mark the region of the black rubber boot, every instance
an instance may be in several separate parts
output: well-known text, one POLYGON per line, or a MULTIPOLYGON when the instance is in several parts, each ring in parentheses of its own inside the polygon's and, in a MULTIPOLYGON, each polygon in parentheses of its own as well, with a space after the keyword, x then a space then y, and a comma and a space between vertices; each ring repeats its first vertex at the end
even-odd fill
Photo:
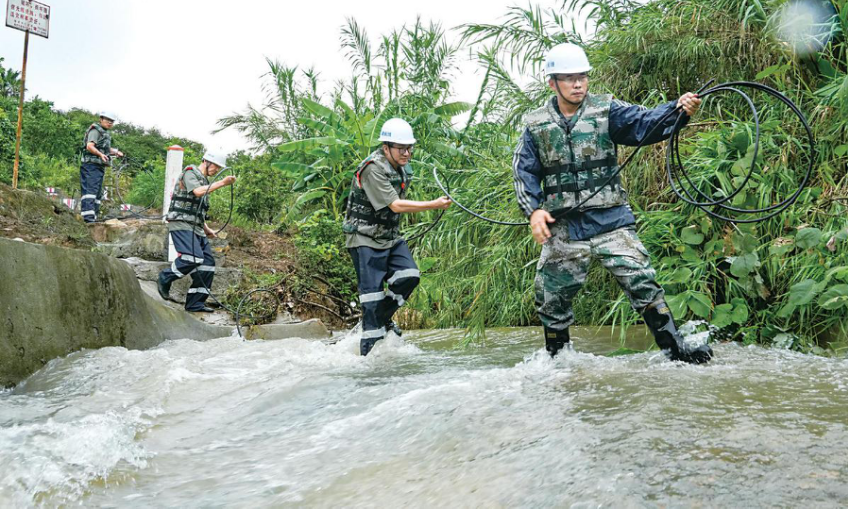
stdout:
POLYGON ((360 352, 361 356, 367 356, 371 350, 372 350, 376 343, 380 338, 370 338, 366 339, 360 339, 360 352))
POLYGON ((157 289, 159 294, 162 299, 168 301, 172 300, 169 294, 171 285, 163 283, 162 278, 160 273, 157 283, 157 289))
POLYGON ((560 330, 559 331, 546 328, 544 328, 545 340, 545 348, 552 358, 561 350, 570 343, 570 337, 568 329, 560 330))
POLYGON ((401 337, 403 332, 402 330, 397 323, 392 320, 390 320, 385 324, 385 328, 388 333, 390 331, 395 333, 398 337, 401 337))
POLYGON ((643 314, 646 324, 654 335, 657 344, 671 360, 678 360, 693 364, 701 364, 709 362, 713 355, 712 349, 706 343, 694 348, 687 345, 676 328, 673 317, 667 304, 662 300, 648 307, 643 314))

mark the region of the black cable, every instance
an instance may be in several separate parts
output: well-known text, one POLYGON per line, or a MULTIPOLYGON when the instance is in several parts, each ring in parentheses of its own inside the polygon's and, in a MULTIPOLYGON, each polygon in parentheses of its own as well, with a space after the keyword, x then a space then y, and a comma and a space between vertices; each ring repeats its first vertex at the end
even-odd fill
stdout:
MULTIPOLYGON (((609 176, 602 184, 597 186, 595 191, 590 194, 579 203, 568 209, 562 211, 558 211, 555 217, 561 217, 577 210, 597 195, 606 186, 616 178, 625 167, 628 166, 640 149, 647 144, 647 140, 662 126, 664 121, 674 113, 681 109, 679 105, 675 109, 669 112, 659 120, 651 131, 642 140, 619 168, 609 176)), ((478 218, 491 223, 508 226, 528 226, 530 221, 516 222, 500 221, 485 217, 469 209, 453 199, 442 186, 434 167, 434 177, 437 183, 447 196, 462 209, 472 215, 478 218)), ((698 92, 697 95, 715 80, 710 79, 698 92)), ((559 91, 559 84, 557 80, 557 88, 559 91)))
POLYGON ((434 221, 423 231, 407 239, 406 238, 407 243, 411 243, 419 239, 424 236, 437 226, 446 212, 446 209, 442 209, 442 210, 434 221))
POLYGON ((437 185, 453 203, 466 212, 473 216, 488 222, 501 225, 510 226, 524 226, 529 225, 529 222, 510 222, 497 220, 486 217, 471 210, 455 199, 442 183, 438 176, 437 169, 434 165, 433 172, 434 179, 437 185))
MULTIPOLYGON (((121 175, 132 166, 136 166, 140 168, 140 173, 145 173, 149 174, 153 172, 144 170, 136 159, 131 158, 130 156, 125 155, 120 159, 124 159, 118 166, 117 171, 113 166, 113 183, 114 191, 118 198, 120 205, 127 205, 131 206, 130 215, 138 218, 147 219, 141 214, 153 208, 156 200, 154 196, 148 205, 143 207, 137 211, 132 209, 133 205, 127 202, 121 191, 120 180, 121 175)), ((138 177, 138 174, 132 176, 133 180, 138 177)))
MULTIPOLYGON (((111 164, 115 157, 110 156, 110 168, 112 168, 112 174, 114 193, 118 198, 119 206, 126 205, 130 206, 129 214, 124 215, 118 214, 113 215, 105 214, 98 219, 91 223, 104 223, 112 219, 123 220, 129 219, 148 220, 157 220, 160 218, 141 215, 152 208, 155 203, 155 198, 146 206, 137 211, 132 209, 133 205, 126 202, 120 190, 119 182, 121 173, 129 167, 136 160, 126 155, 121 158, 123 161, 116 170, 111 164)), ((136 174, 133 179, 137 178, 136 174)))
MULTIPOLYGON (((815 140, 807 119, 797 106, 786 96, 773 88, 754 82, 740 81, 724 83, 711 88, 707 88, 715 80, 711 79, 695 94, 701 99, 715 93, 728 91, 741 95, 751 108, 756 128, 755 144, 750 168, 742 182, 723 198, 713 200, 697 188, 689 176, 682 162, 679 151, 679 135, 684 123, 686 114, 679 105, 662 117, 628 157, 607 179, 582 201, 569 209, 557 212, 556 216, 560 217, 577 210, 595 196, 627 167, 638 152, 671 115, 678 114, 670 136, 666 157, 666 166, 669 183, 676 195, 683 201, 700 209, 714 218, 733 223, 752 223, 764 221, 777 215, 793 204, 810 181, 815 163, 815 140), (794 193, 779 203, 764 208, 745 209, 724 205, 747 185, 756 167, 756 156, 759 152, 760 132, 760 120, 755 106, 749 96, 737 87, 747 87, 767 93, 787 105, 800 120, 806 131, 810 147, 810 161, 800 185, 794 193), (707 208, 714 207, 741 214, 757 214, 770 213, 761 217, 746 219, 731 218, 707 208), (698 201, 680 182, 680 174, 698 195, 707 201, 698 201)), ((449 199, 466 212, 482 220, 495 224, 511 226, 527 226, 530 222, 510 222, 491 219, 471 210, 456 200, 442 184, 434 166, 433 173, 436 183, 449 199)))
POLYGON ((729 91, 741 95, 753 107, 753 103, 747 95, 734 87, 747 87, 767 93, 784 103, 800 120, 806 132, 810 148, 809 163, 798 188, 789 197, 778 203, 762 208, 745 209, 724 205, 727 201, 738 193, 747 183, 756 168, 756 158, 759 148, 759 139, 760 129, 759 120, 755 115, 756 131, 755 145, 750 167, 743 182, 728 196, 717 200, 712 200, 694 185, 684 167, 679 152, 679 141, 678 137, 682 113, 677 119, 667 152, 666 165, 670 185, 677 196, 686 203, 697 207, 712 217, 734 223, 753 223, 765 221, 781 213, 795 202, 806 187, 811 179, 815 163, 815 138, 806 118, 797 106, 787 97, 773 88, 758 83, 741 81, 726 83, 706 90, 701 96, 707 96, 716 92, 729 91), (763 216, 747 219, 739 219, 726 216, 707 208, 714 206, 724 210, 741 214, 767 214, 763 216), (679 171, 690 186, 707 202, 698 202, 685 187, 680 186, 680 177, 674 178, 679 171), (681 189, 686 195, 681 194, 681 189))
MULTIPOLYGON (((274 312, 278 311, 280 304, 279 296, 269 289, 256 289, 249 292, 240 300, 235 311, 221 302, 198 274, 199 281, 209 296, 218 306, 232 314, 235 318, 238 335, 243 338, 240 325, 241 308, 248 297, 254 293, 261 292, 273 293, 277 299, 277 303, 274 312)), ((203 202, 207 200, 211 189, 211 185, 221 179, 228 169, 225 169, 211 182, 206 186, 206 190, 201 198, 201 206, 199 206, 195 214, 192 226, 192 239, 193 247, 200 247, 198 241, 199 236, 195 231, 198 225, 201 214, 203 202)), ((216 236, 228 225, 232 216, 234 205, 234 191, 232 183, 231 185, 231 192, 230 211, 227 221, 219 230, 215 232, 216 236)), ((247 316, 253 321, 257 321, 257 317, 252 314, 247 316)))
MULTIPOLYGON (((276 305, 273 311, 270 312, 261 318, 269 318, 276 315, 281 303, 278 295, 272 288, 260 288, 259 289, 255 289, 247 293, 238 303, 235 314, 234 313, 238 335, 243 338, 244 337, 241 331, 240 322, 240 315, 241 309, 245 301, 253 294, 263 292, 272 294, 276 300, 276 305)), ((251 314, 251 319, 256 321, 255 317, 251 314)))
POLYGON ((229 186, 231 191, 230 196, 230 203, 228 215, 227 219, 222 227, 215 232, 216 236, 224 230, 229 224, 231 220, 233 214, 234 204, 234 185, 229 186))
MULTIPOLYGON (((436 218, 426 229, 419 233, 405 240, 410 243, 423 237, 437 226, 443 217, 447 209, 442 209, 438 216, 436 218)), ((435 170, 435 164, 434 166, 434 172, 435 170)))

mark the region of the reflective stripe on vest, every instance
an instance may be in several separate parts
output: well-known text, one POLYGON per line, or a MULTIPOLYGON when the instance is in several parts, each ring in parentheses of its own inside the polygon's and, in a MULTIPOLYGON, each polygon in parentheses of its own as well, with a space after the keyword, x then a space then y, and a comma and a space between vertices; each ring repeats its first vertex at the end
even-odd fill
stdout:
POLYGON ((364 170, 385 172, 392 186, 400 198, 404 199, 408 186, 405 169, 396 170, 384 159, 380 148, 359 165, 351 182, 351 189, 347 202, 347 207, 342 231, 349 234, 354 233, 372 238, 376 240, 393 240, 400 237, 399 227, 400 219, 400 214, 394 212, 388 207, 377 211, 371 203, 362 187, 361 178, 364 170))
POLYGON ((208 201, 205 196, 201 197, 196 196, 193 192, 188 192, 184 186, 183 180, 187 172, 194 171, 201 177, 201 181, 208 185, 208 179, 192 166, 187 166, 176 183, 172 195, 168 213, 166 217, 167 221, 182 221, 201 224, 206 221, 206 214, 209 208, 208 201))

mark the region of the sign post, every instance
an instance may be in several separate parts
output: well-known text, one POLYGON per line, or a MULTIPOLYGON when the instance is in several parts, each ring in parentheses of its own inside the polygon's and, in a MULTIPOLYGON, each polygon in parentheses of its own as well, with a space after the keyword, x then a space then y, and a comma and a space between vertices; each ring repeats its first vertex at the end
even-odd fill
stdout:
POLYGON ((16 144, 12 183, 12 188, 17 188, 22 128, 22 116, 24 101, 29 38, 30 33, 46 38, 49 38, 50 9, 48 5, 32 0, 7 0, 6 26, 25 32, 24 50, 21 77, 21 88, 19 97, 18 118, 16 133, 16 144))

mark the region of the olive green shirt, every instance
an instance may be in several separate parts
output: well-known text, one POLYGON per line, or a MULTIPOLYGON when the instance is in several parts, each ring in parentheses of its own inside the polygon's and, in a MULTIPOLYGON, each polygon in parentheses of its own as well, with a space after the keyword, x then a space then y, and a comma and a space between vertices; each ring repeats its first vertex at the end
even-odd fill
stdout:
MULTIPOLYGON (((375 210, 379 211, 400 198, 384 173, 379 171, 369 171, 371 164, 361 172, 360 178, 361 186, 375 210)), ((346 233, 346 248, 366 247, 377 249, 390 249, 403 239, 400 238, 391 240, 377 239, 356 233, 346 233)), ((383 162, 378 159, 373 164, 389 164, 387 161, 383 162)))
MULTIPOLYGON (((102 161, 99 157, 87 150, 88 145, 93 142, 97 148, 100 143, 103 136, 97 128, 90 127, 86 134, 83 145, 84 145, 83 162, 88 163, 97 164, 105 167, 107 164, 102 161)), ((110 156, 110 149, 103 153, 108 156, 110 156)), ((111 142, 109 147, 111 150, 111 142)))
POLYGON ((90 143, 94 143, 97 144, 100 140, 102 136, 100 132, 95 128, 90 128, 88 132, 84 143, 86 146, 90 143))
MULTIPOLYGON (((203 227, 206 222, 198 218, 196 228, 193 222, 183 221, 178 220, 174 221, 168 221, 168 231, 194 231, 195 234, 202 237, 207 237, 203 227)), ((184 171, 181 178, 187 192, 192 193, 196 188, 210 184, 207 178, 200 178, 196 172, 190 171, 184 171)), ((205 199, 208 199, 208 193, 205 199)))

